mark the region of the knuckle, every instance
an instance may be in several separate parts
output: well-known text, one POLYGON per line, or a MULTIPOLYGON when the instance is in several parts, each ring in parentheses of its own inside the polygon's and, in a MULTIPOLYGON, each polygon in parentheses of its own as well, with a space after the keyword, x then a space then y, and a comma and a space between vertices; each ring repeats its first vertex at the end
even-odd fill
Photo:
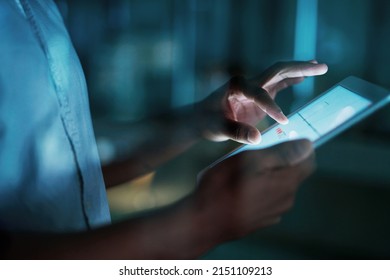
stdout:
POLYGON ((235 141, 236 140, 239 140, 242 133, 242 128, 239 126, 235 128, 233 137, 235 141))
POLYGON ((233 138, 234 136, 234 140, 239 140, 237 141, 243 140, 247 140, 249 135, 249 131, 244 127, 240 125, 239 125, 235 128, 233 138))

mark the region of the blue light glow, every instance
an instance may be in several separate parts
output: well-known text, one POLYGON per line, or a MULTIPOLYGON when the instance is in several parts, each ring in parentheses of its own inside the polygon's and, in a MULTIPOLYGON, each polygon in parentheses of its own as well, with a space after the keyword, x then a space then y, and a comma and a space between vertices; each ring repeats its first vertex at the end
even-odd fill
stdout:
POLYGON ((275 144, 295 139, 302 138, 310 139, 311 141, 315 141, 326 134, 340 126, 344 122, 368 107, 372 102, 352 92, 341 86, 337 86, 327 94, 317 99, 310 104, 289 117, 289 122, 286 126, 278 124, 263 134, 261 143, 254 145, 245 145, 240 149, 233 153, 234 154, 247 150, 254 150, 266 148, 275 144))
MULTIPOLYGON (((316 58, 317 20, 317 10, 318 0, 297 0, 296 14, 295 35, 294 60, 310 60, 316 58)), ((298 85, 294 86, 294 93, 296 102, 293 106, 293 109, 298 107, 307 101, 313 93, 314 86, 314 82, 313 78, 307 78, 305 81, 298 85)))

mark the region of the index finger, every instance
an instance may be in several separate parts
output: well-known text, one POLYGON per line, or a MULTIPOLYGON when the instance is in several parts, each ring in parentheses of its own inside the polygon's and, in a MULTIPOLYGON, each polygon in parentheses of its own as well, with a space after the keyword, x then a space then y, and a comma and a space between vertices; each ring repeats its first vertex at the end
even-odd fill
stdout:
POLYGON ((251 101, 255 103, 259 108, 272 118, 278 122, 282 124, 288 124, 288 118, 284 114, 281 109, 271 97, 265 89, 247 81, 247 80, 241 77, 236 77, 230 80, 230 92, 233 93, 236 91, 238 91, 251 101))
MULTIPOLYGON (((253 100, 257 105, 263 111, 272 118, 278 122, 282 124, 286 124, 288 123, 288 119, 277 104, 271 97, 266 90, 256 86, 254 86, 250 89, 248 98, 253 98, 253 100)), ((243 94, 247 94, 249 93, 245 93, 243 94)))

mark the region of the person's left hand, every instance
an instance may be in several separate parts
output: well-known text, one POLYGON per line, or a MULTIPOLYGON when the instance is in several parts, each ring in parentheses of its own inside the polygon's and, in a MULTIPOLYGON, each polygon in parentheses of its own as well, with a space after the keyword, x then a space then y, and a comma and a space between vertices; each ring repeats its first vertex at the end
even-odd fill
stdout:
POLYGON ((278 122, 284 124, 289 121, 280 108, 274 101, 276 94, 284 88, 303 81, 305 77, 312 76, 321 75, 327 72, 328 68, 326 64, 319 64, 313 60, 306 62, 280 62, 273 65, 257 77, 248 80, 241 76, 234 77, 226 84, 217 90, 204 100, 197 104, 199 126, 203 137, 210 140, 217 141, 222 141, 230 139, 243 143, 254 144, 261 142, 261 135, 255 125, 267 114, 278 122))

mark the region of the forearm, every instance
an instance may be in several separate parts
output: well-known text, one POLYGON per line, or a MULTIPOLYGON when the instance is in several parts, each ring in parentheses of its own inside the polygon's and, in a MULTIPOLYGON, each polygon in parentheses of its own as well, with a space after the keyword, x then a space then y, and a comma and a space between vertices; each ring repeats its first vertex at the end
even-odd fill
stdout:
POLYGON ((195 208, 191 199, 186 200, 155 215, 127 221, 88 232, 69 234, 8 234, 7 249, 1 253, 3 258, 10 259, 183 259, 194 258, 200 255, 217 243, 216 227, 211 228, 207 225, 212 224, 207 216, 195 208))
POLYGON ((201 139, 201 134, 197 122, 197 118, 192 107, 188 107, 164 114, 126 126, 115 129, 123 131, 120 135, 122 143, 126 141, 127 145, 123 154, 114 161, 107 165, 103 166, 103 173, 107 187, 119 184, 127 181, 152 171, 162 164, 179 155, 196 143, 201 139))

